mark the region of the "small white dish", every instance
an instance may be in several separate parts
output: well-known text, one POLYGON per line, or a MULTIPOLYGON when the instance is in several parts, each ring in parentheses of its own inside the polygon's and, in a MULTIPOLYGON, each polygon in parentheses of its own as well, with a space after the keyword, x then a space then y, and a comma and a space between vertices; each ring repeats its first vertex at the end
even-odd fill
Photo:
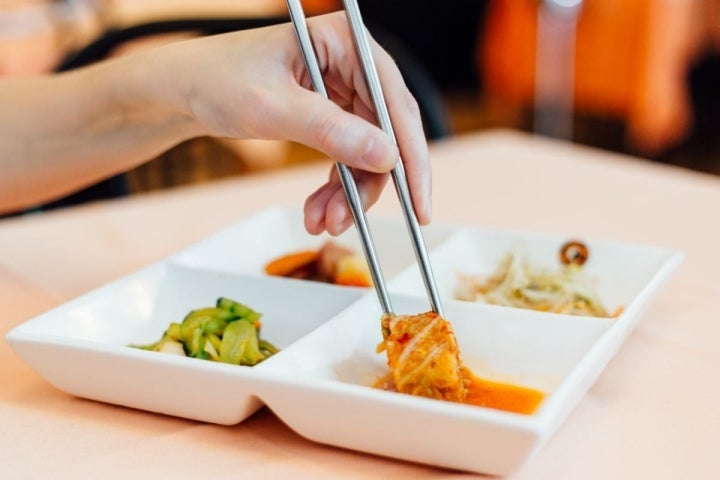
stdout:
MULTIPOLYGON (((537 267, 556 270, 560 267, 559 254, 560 248, 567 241, 579 239, 518 231, 477 228, 459 228, 453 236, 433 250, 430 255, 440 298, 446 301, 454 299, 459 275, 492 275, 505 255, 512 251, 520 251, 528 264, 537 267)), ((680 252, 662 247, 638 245, 617 242, 580 239, 589 248, 588 261, 582 267, 582 275, 590 279, 597 295, 609 313, 622 308, 620 317, 627 316, 637 317, 638 311, 681 262, 683 257, 680 252)), ((423 295, 424 287, 416 265, 411 265, 387 284, 390 291, 411 295, 423 295)))
MULTIPOLYGON (((557 315, 545 318, 527 310, 496 309, 470 303, 451 302, 445 305, 445 315, 453 324, 464 364, 482 378, 541 390, 546 396, 537 411, 531 415, 517 414, 494 409, 426 399, 372 388, 373 384, 388 372, 385 356, 376 354, 374 349, 381 339, 379 324, 381 312, 375 298, 370 294, 266 363, 273 378, 259 386, 261 398, 279 417, 300 434, 312 440, 381 455, 476 472, 505 475, 519 467, 551 434, 590 386, 601 370, 595 361, 582 362, 613 323, 609 320, 557 315)), ((396 313, 419 313, 428 309, 427 300, 410 297, 392 296, 396 313)))
POLYGON ((180 322, 190 310, 214 305, 218 297, 225 296, 244 303, 263 314, 261 336, 282 349, 313 330, 361 296, 363 290, 281 278, 253 277, 195 269, 160 263, 89 293, 20 325, 7 334, 7 342, 23 359, 51 384, 72 395, 135 408, 219 424, 237 424, 263 405, 256 397, 256 383, 263 367, 263 362, 254 367, 237 366, 132 348, 128 345, 144 345, 159 340, 172 321, 180 322))

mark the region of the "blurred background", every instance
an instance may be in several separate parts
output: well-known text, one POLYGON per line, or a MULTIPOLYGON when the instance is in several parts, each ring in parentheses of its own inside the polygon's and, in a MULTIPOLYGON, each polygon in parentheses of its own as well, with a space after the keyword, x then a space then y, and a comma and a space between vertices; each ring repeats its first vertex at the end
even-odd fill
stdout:
MULTIPOLYGON (((512 128, 720 175, 720 0, 392 0, 358 0, 365 20, 376 39, 393 55, 421 107, 427 136, 432 141, 491 128, 512 128)), ((107 58, 185 38, 287 21, 285 0, 0 0, 0 76, 27 76, 74 69, 107 58)), ((287 168, 321 158, 319 153, 289 142, 237 141, 199 138, 180 145, 126 175, 53 205, 64 205, 91 199, 153 190, 276 168, 287 168)), ((341 9, 340 0, 304 0, 308 16, 341 9)))

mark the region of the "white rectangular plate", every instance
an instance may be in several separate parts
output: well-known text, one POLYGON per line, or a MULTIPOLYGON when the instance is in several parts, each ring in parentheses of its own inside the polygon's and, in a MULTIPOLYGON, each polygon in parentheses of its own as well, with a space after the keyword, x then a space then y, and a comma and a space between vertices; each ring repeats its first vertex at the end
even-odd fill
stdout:
MULTIPOLYGON (((550 265, 561 239, 530 233, 434 226, 424 230, 448 319, 454 324, 464 363, 479 376, 540 389, 547 395, 534 415, 520 415, 492 409, 431 400, 375 389, 371 385, 387 371, 384 356, 374 353, 380 338, 380 312, 374 291, 266 276, 262 268, 269 260, 291 251, 317 247, 324 239, 305 234, 300 212, 294 210, 270 209, 160 262, 91 292, 20 325, 7 334, 7 341, 25 361, 56 387, 76 396, 219 424, 237 424, 265 404, 298 433, 315 441, 406 460, 497 475, 508 475, 529 458, 570 413, 622 343, 653 294, 681 260, 681 254, 663 248, 590 241, 592 259, 586 269, 595 279, 604 302, 625 306, 623 314, 614 320, 553 314, 451 300, 457 270, 475 273, 491 272, 502 254, 522 242, 531 261, 550 265), (171 321, 179 321, 191 310, 214 304, 219 296, 231 297, 263 313, 262 337, 278 345, 282 351, 255 367, 242 367, 145 351, 127 346, 157 341, 171 321)), ((418 313, 429 310, 402 220, 372 220, 373 234, 391 285, 393 305, 397 313, 418 313)), ((357 239, 349 233, 337 241, 357 249, 357 239)))

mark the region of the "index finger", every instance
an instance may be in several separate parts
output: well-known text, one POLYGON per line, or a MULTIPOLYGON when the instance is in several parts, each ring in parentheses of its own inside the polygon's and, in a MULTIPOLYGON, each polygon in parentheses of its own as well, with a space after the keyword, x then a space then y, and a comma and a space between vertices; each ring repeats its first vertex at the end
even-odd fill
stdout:
POLYGON ((426 141, 419 108, 417 102, 408 89, 397 66, 388 53, 381 48, 376 42, 372 41, 372 46, 375 63, 384 93, 385 100, 406 174, 415 212, 421 225, 429 223, 431 216, 431 168, 426 141))

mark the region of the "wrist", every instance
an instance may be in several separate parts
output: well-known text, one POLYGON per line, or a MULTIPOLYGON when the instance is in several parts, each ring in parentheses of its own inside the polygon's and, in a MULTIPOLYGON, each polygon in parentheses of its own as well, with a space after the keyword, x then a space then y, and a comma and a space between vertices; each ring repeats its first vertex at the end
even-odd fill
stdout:
POLYGON ((145 124, 172 143, 178 143, 193 138, 209 134, 186 107, 184 100, 185 83, 174 60, 174 56, 169 49, 161 48, 159 54, 153 51, 149 51, 122 58, 108 67, 119 69, 120 75, 109 75, 114 79, 113 92, 114 100, 120 104, 128 121, 145 124))

